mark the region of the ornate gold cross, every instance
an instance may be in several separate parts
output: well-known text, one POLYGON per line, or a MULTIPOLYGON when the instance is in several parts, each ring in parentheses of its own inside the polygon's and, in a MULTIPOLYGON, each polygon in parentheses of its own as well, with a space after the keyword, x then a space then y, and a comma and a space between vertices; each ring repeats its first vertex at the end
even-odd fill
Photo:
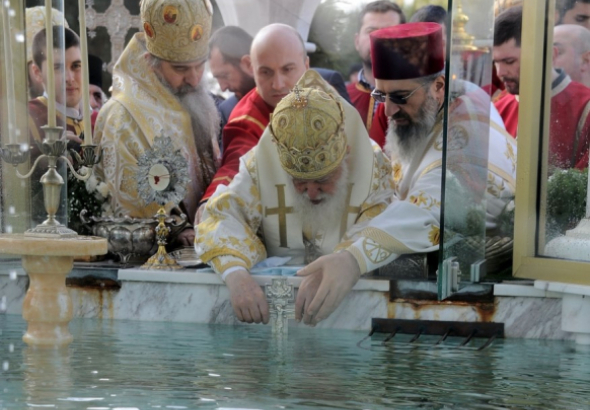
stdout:
POLYGON ((293 90, 291 91, 295 93, 295 100, 296 101, 292 102, 292 106, 296 108, 302 108, 306 106, 307 106, 307 99, 303 96, 301 95, 301 91, 297 85, 296 84, 293 90))
POLYGON ((287 214, 294 213, 293 207, 287 207, 285 201, 285 184, 278 184, 276 185, 278 196, 278 208, 271 208, 265 207, 265 216, 274 215, 278 215, 279 225, 280 247, 288 248, 287 239, 287 214))

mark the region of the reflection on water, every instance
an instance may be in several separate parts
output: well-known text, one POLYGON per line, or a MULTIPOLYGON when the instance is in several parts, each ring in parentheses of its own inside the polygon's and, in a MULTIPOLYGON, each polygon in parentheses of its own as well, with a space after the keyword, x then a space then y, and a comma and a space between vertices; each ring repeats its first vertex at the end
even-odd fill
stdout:
POLYGON ((433 347, 428 338, 420 339, 420 345, 402 343, 410 337, 396 336, 395 343, 382 347, 383 334, 356 345, 366 334, 359 332, 313 329, 290 329, 288 341, 273 341, 269 326, 238 326, 122 321, 74 320, 70 327, 75 342, 65 350, 39 351, 26 347, 21 339, 27 324, 18 316, 0 316, 0 381, 0 409, 50 408, 61 409, 193 409, 197 408, 298 409, 573 409, 590 408, 590 354, 575 351, 573 343, 527 340, 496 341, 490 348, 483 350, 433 347))

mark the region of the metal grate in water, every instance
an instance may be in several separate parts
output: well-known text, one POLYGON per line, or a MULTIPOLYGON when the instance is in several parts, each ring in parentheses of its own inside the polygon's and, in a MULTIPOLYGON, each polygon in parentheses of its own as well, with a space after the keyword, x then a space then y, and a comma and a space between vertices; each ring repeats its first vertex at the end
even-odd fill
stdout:
POLYGON ((401 334, 413 335, 410 340, 403 342, 409 345, 416 344, 419 339, 422 335, 437 336, 441 336, 437 341, 429 344, 423 343, 418 344, 423 347, 467 348, 477 350, 482 350, 490 346, 496 338, 504 338, 504 323, 477 322, 436 321, 428 320, 386 319, 377 318, 373 318, 371 331, 367 336, 357 343, 358 348, 366 340, 370 338, 376 333, 388 334, 380 344, 386 345, 392 342, 396 335, 401 334), (449 337, 458 338, 463 338, 462 342, 451 344, 445 344, 449 337), (470 345, 473 339, 486 339, 484 342, 474 347, 475 342, 470 345))

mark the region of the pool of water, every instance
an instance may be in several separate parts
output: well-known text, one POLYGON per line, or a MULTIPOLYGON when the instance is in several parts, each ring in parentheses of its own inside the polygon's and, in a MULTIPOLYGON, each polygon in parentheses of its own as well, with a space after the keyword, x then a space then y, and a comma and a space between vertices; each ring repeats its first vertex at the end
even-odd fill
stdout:
POLYGON ((287 340, 275 341, 268 326, 201 325, 174 323, 76 319, 69 325, 75 341, 68 349, 43 351, 29 348, 20 340, 27 326, 19 315, 0 315, 0 409, 22 409, 39 408, 105 410, 113 409, 459 409, 590 409, 590 352, 581 351, 571 342, 527 340, 498 340, 484 350, 475 350, 484 343, 480 339, 463 348, 458 347, 460 340, 451 340, 442 347, 433 346, 436 339, 420 338, 417 343, 408 343, 411 336, 396 336, 393 343, 381 344, 386 335, 378 335, 364 341, 364 332, 291 328, 287 340))

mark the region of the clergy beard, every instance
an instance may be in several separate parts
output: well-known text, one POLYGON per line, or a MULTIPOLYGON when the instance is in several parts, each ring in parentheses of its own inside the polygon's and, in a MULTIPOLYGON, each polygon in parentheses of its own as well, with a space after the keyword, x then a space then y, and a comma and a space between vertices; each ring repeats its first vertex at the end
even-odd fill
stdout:
POLYGON ((245 94, 246 94, 256 86, 254 79, 245 73, 241 72, 242 77, 240 83, 239 90, 238 90, 234 92, 237 98, 239 99, 243 98, 245 94))
POLYGON ((196 143, 198 148, 208 147, 207 152, 213 153, 211 145, 212 140, 218 136, 220 120, 218 111, 215 105, 214 101, 205 89, 201 82, 196 88, 190 90, 177 94, 183 107, 189 112, 196 143))
POLYGON ((218 135, 220 121, 218 112, 213 99, 205 89, 202 82, 195 87, 186 84, 178 88, 173 87, 155 70, 156 75, 165 87, 174 95, 178 98, 182 106, 186 109, 190 116, 196 146, 198 151, 209 155, 211 159, 215 159, 213 154, 212 141, 218 135))
POLYGON ((322 203, 316 204, 312 203, 307 192, 301 193, 297 192, 292 184, 288 184, 294 198, 293 208, 301 216, 303 223, 303 227, 311 230, 312 234, 316 234, 318 230, 324 229, 334 224, 339 224, 339 220, 342 212, 348 204, 345 203, 348 192, 348 183, 349 167, 346 158, 341 162, 341 174, 336 183, 334 194, 321 193, 316 199, 322 199, 322 203))
POLYGON ((412 120, 408 114, 400 110, 390 118, 390 124, 388 128, 386 139, 385 151, 390 157, 394 156, 404 160, 411 160, 422 143, 428 136, 435 124, 438 111, 438 101, 428 93, 424 102, 418 112, 416 120, 412 120), (408 121, 407 125, 396 126, 392 119, 403 119, 408 121))

